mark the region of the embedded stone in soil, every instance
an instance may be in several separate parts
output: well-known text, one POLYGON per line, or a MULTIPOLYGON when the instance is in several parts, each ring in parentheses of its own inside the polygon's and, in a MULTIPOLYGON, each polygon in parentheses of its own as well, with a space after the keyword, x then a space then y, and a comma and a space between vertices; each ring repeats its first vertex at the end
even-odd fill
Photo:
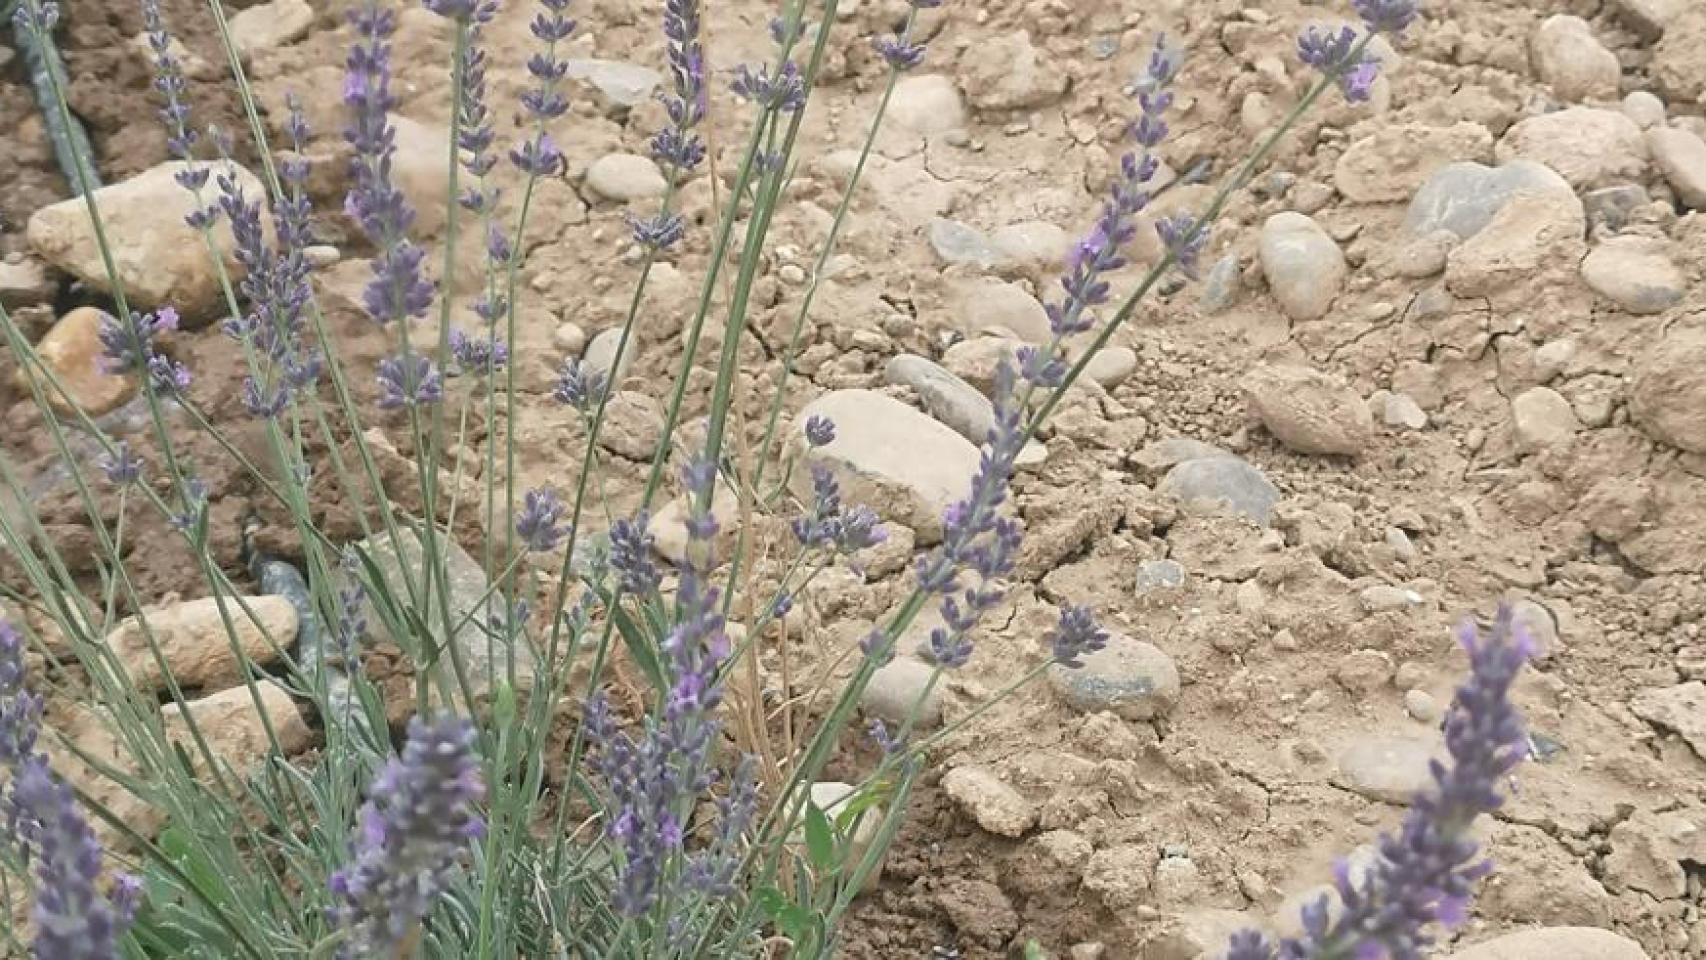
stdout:
POLYGON ((942 683, 930 684, 935 668, 913 657, 902 655, 876 670, 860 697, 860 706, 867 713, 895 725, 906 723, 910 717, 918 727, 930 728, 940 723, 942 711, 942 683))
POLYGON ((978 766, 962 766, 948 772, 942 779, 942 788, 981 828, 995 834, 1011 838, 1021 837, 1037 822, 1037 808, 1016 790, 1004 782, 992 771, 978 766))
MULTIPOLYGON (((452 688, 452 703, 462 704, 463 694, 455 678, 451 651, 445 648, 445 609, 447 605, 451 625, 461 625, 454 635, 456 651, 475 701, 483 701, 494 683, 508 683, 513 674, 518 690, 530 689, 536 672, 530 643, 522 636, 514 646, 506 645, 501 596, 490 595, 489 580, 478 562, 441 530, 434 539, 446 586, 442 592, 435 583, 430 609, 417 612, 436 647, 443 651, 440 659, 452 688)), ((358 554, 372 560, 382 587, 368 590, 363 615, 373 639, 410 649, 392 633, 386 617, 404 616, 412 607, 412 589, 418 589, 425 550, 421 535, 407 525, 399 528, 400 545, 387 532, 353 545, 358 554), (374 597, 380 588, 397 608, 382 617, 374 597)), ((433 697, 443 695, 435 684, 433 697)))
MULTIPOLYGON (((827 466, 841 482, 844 503, 868 505, 882 517, 893 519, 913 528, 922 544, 934 543, 942 537, 942 516, 950 505, 966 495, 979 465, 979 450, 955 431, 900 401, 873 391, 856 389, 831 392, 811 402, 795 418, 796 443, 806 463, 827 466), (823 447, 810 447, 804 435, 805 423, 816 414, 827 417, 836 425, 836 439, 823 447)), ((799 469, 789 477, 797 495, 810 500, 811 470, 799 469)))
POLYGON ((1049 683, 1059 697, 1075 710, 1085 713, 1110 711, 1128 720, 1149 720, 1164 716, 1171 711, 1179 696, 1181 685, 1179 674, 1172 658, 1154 645, 1117 633, 1111 633, 1104 649, 1082 657, 1083 666, 1075 669, 1056 664, 1048 668, 1049 683))
POLYGON ((166 689, 165 677, 155 656, 155 648, 180 686, 218 688, 242 680, 245 668, 231 647, 240 649, 244 659, 262 667, 277 661, 277 650, 288 650, 295 641, 300 624, 295 608, 282 596, 241 597, 223 596, 192 600, 123 621, 104 640, 134 684, 145 690, 166 689), (226 628, 227 616, 232 624, 229 634, 226 628), (244 607, 255 616, 252 621, 244 607))
POLYGON ((1280 496, 1279 490, 1260 470, 1240 459, 1226 455, 1183 461, 1169 470, 1156 489, 1158 493, 1176 498, 1188 507, 1227 508, 1261 526, 1269 525, 1280 496))
POLYGON ((1436 742, 1411 737, 1372 735, 1357 739, 1340 753, 1335 783, 1369 798, 1395 804, 1406 804, 1430 784, 1429 762, 1438 746, 1436 742))
POLYGON ((1648 960, 1648 954, 1634 941, 1606 930, 1588 927, 1546 927, 1506 934, 1458 950, 1448 955, 1444 960, 1648 960))

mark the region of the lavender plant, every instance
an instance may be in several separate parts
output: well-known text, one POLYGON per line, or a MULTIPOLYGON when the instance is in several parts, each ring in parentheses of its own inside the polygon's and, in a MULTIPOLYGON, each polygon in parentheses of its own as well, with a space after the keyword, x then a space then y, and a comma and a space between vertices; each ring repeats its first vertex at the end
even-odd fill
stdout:
MULTIPOLYGON (((0 799, 18 838, 0 860, 34 894, 37 956, 657 957, 752 956, 781 941, 798 957, 833 954, 846 910, 879 863, 935 746, 1052 664, 1074 669, 1108 641, 1089 608, 1065 606, 1034 667, 949 728, 922 735, 916 718, 869 729, 881 755, 849 797, 826 812, 810 789, 852 733, 860 695, 926 605, 942 614, 924 647, 933 686, 974 658, 977 623, 1001 603, 1023 539, 1009 490, 1020 455, 1098 350, 1169 270, 1193 276, 1218 212, 1325 91, 1365 100, 1380 68, 1367 44, 1415 22, 1411 0, 1352 0, 1363 28, 1306 30, 1297 51, 1321 77, 1204 208, 1157 222, 1163 259, 1116 305, 1113 287, 1154 193, 1183 51, 1163 37, 1151 49, 1135 91, 1127 151, 1047 310, 1052 335, 995 372, 993 422, 971 485, 943 518, 943 542, 914 559, 911 597, 862 641, 851 681, 783 752, 745 727, 732 688, 822 571, 885 541, 878 514, 847 499, 833 472, 796 463, 779 442, 804 332, 899 78, 934 56, 917 19, 940 0, 913 0, 896 32, 870 38, 882 93, 781 347, 755 450, 742 452, 736 381, 770 233, 839 18, 837 0, 782 2, 762 60, 711 69, 698 0, 665 0, 659 12, 666 80, 648 150, 667 180, 660 202, 627 220, 635 284, 613 356, 600 365, 565 357, 552 394, 583 427, 563 482, 521 489, 517 459, 518 284, 537 190, 564 174, 572 114, 565 47, 578 29, 564 0, 422 0, 449 35, 450 122, 440 270, 398 176, 396 3, 353 0, 347 15, 341 140, 351 159, 342 206, 370 268, 359 305, 391 345, 370 369, 355 367, 331 334, 311 283, 313 134, 294 98, 269 115, 255 100, 220 0, 208 4, 264 175, 257 192, 237 167, 228 135, 198 129, 170 29, 157 0, 139 0, 177 184, 194 199, 187 223, 205 242, 244 367, 239 404, 266 442, 260 458, 206 408, 174 344, 184 335, 174 306, 131 307, 96 204, 87 207, 108 271, 114 309, 98 332, 107 371, 137 376, 148 429, 122 441, 82 412, 45 418, 96 539, 95 605, 33 513, 0 521, 34 603, 69 640, 70 669, 84 672, 126 761, 114 774, 163 820, 158 830, 70 790, 40 753, 42 699, 22 689, 22 640, 0 622, 0 799), (216 601, 228 651, 263 732, 262 756, 232 756, 179 682, 124 558, 140 523, 180 539, 216 601), (616 511, 601 494, 599 448, 656 265, 691 250, 708 253, 641 501, 616 511), (188 460, 187 432, 205 433, 288 528, 285 558, 305 571, 296 636, 272 636, 242 577, 214 556, 215 495, 188 460), (705 134, 720 83, 736 102, 745 141, 727 145, 726 196, 702 235, 684 217, 680 190, 711 161, 705 134), (748 524, 722 530, 719 490, 751 508, 793 511, 782 575, 760 579, 748 524), (516 117, 491 98, 494 22, 525 17, 532 43, 516 117), (670 470, 702 337, 720 331, 702 444, 670 470), (144 688, 101 642, 123 612, 134 612, 162 689, 144 688), (477 511, 486 584, 470 599, 454 572, 459 511, 477 511), (673 472, 687 540, 672 564, 662 563, 653 522, 673 472), (392 639, 414 688, 374 682, 364 664, 374 633, 392 639), (103 824, 137 876, 99 892, 101 852, 93 825, 103 824), (353 503, 358 542, 323 528, 327 488, 353 503), (376 420, 395 428, 412 460, 412 485, 369 432, 376 420), (483 443, 479 502, 465 505, 458 486, 469 445, 483 443), (301 756, 280 735, 307 716, 317 721, 320 750, 301 756), (478 243, 478 280, 458 283, 458 236, 466 229, 478 243), (238 637, 256 629, 271 649, 267 667, 238 637), (788 502, 792 471, 805 470, 810 495, 788 502), (79 458, 72 434, 95 438, 97 455, 79 458), (276 715, 275 684, 299 716, 276 715)), ((1312 910, 1305 938, 1276 945, 1250 934, 1233 944, 1237 957, 1418 956, 1430 924, 1460 912, 1480 871, 1464 832, 1520 755, 1508 688, 1522 658, 1504 614, 1487 642, 1466 634, 1472 672, 1447 731, 1453 758, 1364 884, 1338 883, 1343 911, 1312 910)), ((0 308, 0 325, 41 409, 68 391, 0 308)), ((20 30, 51 30, 52 4, 20 0, 20 30)), ((801 426, 808 447, 834 444, 837 425, 819 416, 801 426)), ((0 482, 22 491, 24 478, 0 455, 0 482)))

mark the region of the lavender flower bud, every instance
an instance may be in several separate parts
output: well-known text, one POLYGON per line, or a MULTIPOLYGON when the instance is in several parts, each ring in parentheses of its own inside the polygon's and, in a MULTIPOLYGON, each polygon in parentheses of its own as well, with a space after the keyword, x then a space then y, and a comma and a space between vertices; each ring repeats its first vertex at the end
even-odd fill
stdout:
POLYGON ((97 465, 104 473, 108 482, 118 486, 126 486, 135 482, 141 477, 142 461, 131 449, 127 441, 116 441, 110 454, 104 454, 97 458, 97 465))
POLYGON ((541 131, 534 137, 525 142, 518 148, 512 150, 510 156, 511 160, 519 170, 531 176, 541 177, 552 176, 560 171, 565 161, 562 154, 549 134, 541 131))
POLYGON ((833 442, 836 436, 834 422, 829 418, 822 415, 811 415, 807 420, 805 427, 805 434, 811 447, 823 447, 833 442))
POLYGON ((38 36, 48 36, 56 26, 59 18, 58 4, 49 0, 20 0, 13 14, 13 23, 21 33, 28 33, 38 36))
POLYGON ((1193 280, 1197 277, 1200 257, 1209 239, 1209 229, 1205 226, 1198 231, 1196 219, 1188 214, 1178 214, 1160 219, 1156 224, 1156 229, 1164 247, 1173 258, 1175 264, 1182 273, 1193 280))
POLYGON ((643 512, 634 518, 618 518, 609 530, 610 552, 609 565, 619 574, 622 589, 629 594, 645 596, 655 591, 661 583, 661 577, 652 558, 654 539, 648 531, 649 516, 643 512))
POLYGON ((404 354, 383 359, 378 363, 377 380, 380 388, 379 407, 385 409, 426 406, 437 403, 442 399, 442 379, 434 364, 425 356, 404 354))
POLYGON ((685 227, 684 220, 678 215, 665 210, 650 218, 641 218, 630 215, 628 220, 634 242, 641 247, 657 251, 665 250, 679 242, 684 235, 685 227))
POLYGON ((883 720, 879 718, 871 718, 867 730, 868 735, 873 742, 884 754, 891 755, 898 753, 904 748, 904 741, 891 734, 883 720))
POLYGON ((291 400, 291 392, 288 384, 282 382, 269 389, 261 385, 252 375, 244 379, 242 394, 242 402, 247 412, 252 416, 262 419, 275 419, 287 409, 291 400))
POLYGON ((199 527, 207 507, 207 488, 205 482, 198 478, 191 476, 179 482, 180 512, 172 517, 170 521, 172 526, 181 532, 193 532, 199 527))
POLYGON ((904 72, 915 68, 921 64, 926 52, 926 45, 909 43, 904 36, 897 35, 874 38, 872 42, 876 52, 893 70, 904 72))
POLYGON ((452 869, 471 841, 483 835, 484 824, 476 809, 486 792, 474 749, 476 733, 470 721, 449 716, 430 722, 412 719, 401 758, 393 757, 371 785, 368 800, 358 813, 360 828, 351 863, 331 876, 330 888, 338 904, 329 911, 329 920, 348 935, 338 956, 349 958, 391 955, 445 889, 452 869))
POLYGON ((1372 31, 1386 33, 1397 34, 1406 29, 1420 14, 1418 0, 1352 0, 1352 6, 1372 31))
POLYGON ((423 0, 423 7, 438 15, 463 24, 488 24, 495 14, 498 6, 496 0, 423 0))
POLYGON ((1068 606, 1061 611, 1057 627, 1045 637, 1055 661, 1065 667, 1075 669, 1083 667, 1081 658, 1104 648, 1108 639, 1108 633, 1099 627, 1090 608, 1081 606, 1068 606))
POLYGON ((494 335, 483 337, 472 337, 460 330, 451 330, 450 339, 451 352, 461 372, 487 375, 503 369, 509 360, 508 346, 494 335))
POLYGON ((736 95, 752 102, 764 109, 784 113, 796 112, 804 107, 806 100, 803 79, 796 64, 788 60, 775 77, 771 77, 768 65, 761 65, 755 70, 745 63, 738 67, 731 88, 736 95))
POLYGON ((146 369, 155 351, 154 341, 159 335, 178 330, 179 316, 176 310, 168 306, 154 313, 140 314, 131 311, 124 320, 104 313, 97 327, 97 336, 102 346, 101 364, 103 372, 120 373, 146 369))
POLYGON ((863 655, 878 667, 886 665, 894 659, 894 645, 881 628, 874 628, 860 640, 859 646, 863 655))
POLYGON ((1336 82, 1347 101, 1354 103, 1366 102, 1371 95, 1373 82, 1378 77, 1379 63, 1364 50, 1358 54, 1355 49, 1359 41, 1358 33, 1348 25, 1336 31, 1312 25, 1300 35, 1298 42, 1299 57, 1306 64, 1315 68, 1336 82))
POLYGON ((568 531, 568 526, 558 524, 565 508, 555 492, 546 487, 525 491, 523 509, 517 514, 515 522, 516 531, 530 551, 543 552, 553 550, 568 531))
POLYGON ((563 362, 557 383, 552 395, 559 402, 576 409, 584 415, 589 414, 602 398, 608 388, 605 378, 601 373, 589 369, 581 361, 570 358, 563 362))

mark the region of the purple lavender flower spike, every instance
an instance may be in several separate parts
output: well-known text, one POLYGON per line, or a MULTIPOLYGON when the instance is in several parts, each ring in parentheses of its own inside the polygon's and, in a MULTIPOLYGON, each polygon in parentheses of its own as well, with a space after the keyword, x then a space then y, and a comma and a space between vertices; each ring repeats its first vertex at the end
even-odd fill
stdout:
MULTIPOLYGON (((24 688, 26 668, 22 635, 4 618, 0 618, 0 768, 13 769, 33 753, 40 729, 43 699, 24 688)), ((0 789, 0 808, 4 807, 4 791, 0 789)))
POLYGON ((1045 637, 1050 646, 1051 654, 1056 662, 1070 669, 1077 669, 1083 666, 1082 657, 1105 648, 1109 636, 1095 621, 1093 613, 1087 606, 1068 606, 1061 611, 1057 627, 1045 637))
POLYGON ((442 378, 436 367, 429 358, 417 355, 399 355, 383 359, 378 363, 377 378, 380 388, 379 407, 383 409, 428 406, 439 402, 442 398, 442 378))
POLYGON ((706 149, 695 130, 708 114, 708 89, 706 84, 704 55, 699 39, 701 24, 699 0, 666 0, 663 25, 672 91, 659 94, 671 123, 654 136, 650 146, 653 157, 661 164, 682 173, 690 171, 703 161, 706 149))
POLYGON ((569 530, 560 521, 565 508, 556 493, 548 488, 538 488, 525 491, 523 507, 516 517, 515 523, 516 531, 529 550, 536 552, 546 552, 554 549, 569 530))
MULTIPOLYGON (((680 617, 660 646, 665 660, 667 689, 660 717, 649 721, 638 738, 616 730, 601 694, 588 705, 585 721, 590 741, 598 747, 595 765, 608 790, 606 832, 618 851, 613 906, 625 917, 644 915, 664 896, 684 888, 708 897, 732 894, 740 839, 756 803, 750 768, 743 763, 726 798, 719 803, 719 833, 710 848, 685 859, 683 826, 678 811, 690 808, 718 779, 711 762, 711 748, 719 740, 716 710, 722 699, 721 672, 732 648, 719 609, 719 593, 696 559, 710 552, 690 550, 677 595, 680 617)), ((703 460, 689 465, 683 480, 690 491, 707 492, 714 479, 714 465, 703 460)), ((690 538, 703 544, 715 533, 715 524, 692 521, 709 519, 699 497, 691 497, 690 538)), ((616 561, 617 531, 612 531, 612 565, 621 570, 627 564, 616 561)))
POLYGON ((96 838, 78 807, 72 790, 51 771, 46 755, 36 754, 26 758, 17 769, 7 797, 10 815, 36 868, 36 901, 32 915, 37 928, 33 949, 35 957, 71 960, 108 960, 119 955, 119 942, 131 924, 140 899, 140 887, 127 877, 114 883, 111 893, 103 896, 97 889, 101 871, 102 852, 96 838))
POLYGON ((36 928, 32 954, 44 960, 108 960, 119 955, 119 942, 132 922, 140 901, 141 885, 126 875, 116 877, 107 896, 97 892, 103 854, 69 787, 52 772, 46 755, 36 750, 43 705, 40 697, 26 691, 22 638, 8 622, 0 618, 0 765, 9 775, 9 783, 0 792, 0 811, 4 811, 10 841, 21 861, 34 864, 36 900, 32 915, 36 928))
POLYGON ((330 887, 336 901, 327 918, 348 936, 337 955, 342 958, 389 956, 427 914, 444 890, 454 867, 471 842, 484 834, 484 823, 476 808, 486 793, 475 748, 476 732, 468 720, 448 716, 428 722, 414 717, 401 757, 393 757, 375 779, 359 815, 359 831, 351 863, 331 876, 330 887))
POLYGON ((545 45, 544 50, 530 57, 527 66, 537 85, 524 90, 520 98, 524 108, 541 129, 545 121, 560 117, 568 110, 568 102, 559 89, 567 71, 567 63, 558 58, 556 52, 558 44, 571 37, 577 24, 565 15, 569 0, 540 0, 541 9, 529 24, 534 37, 545 45))
POLYGON ((921 591, 941 596, 941 610, 946 627, 933 634, 925 653, 946 669, 963 665, 971 654, 969 635, 981 615, 999 603, 1003 593, 995 584, 1012 570, 1023 535, 1017 522, 1000 514, 1024 436, 1023 419, 1016 400, 1017 371, 1004 358, 997 368, 994 393, 996 423, 990 433, 968 496, 952 505, 945 511, 943 542, 933 553, 919 558, 914 571, 921 591), (960 577, 965 571, 975 575, 975 583, 962 589, 960 577))
POLYGON ((1095 327, 1094 309, 1108 302, 1110 288, 1105 276, 1127 264, 1122 250, 1136 237, 1135 217, 1147 207, 1152 197, 1152 182, 1159 168, 1159 158, 1154 152, 1170 132, 1164 118, 1173 101, 1169 90, 1181 67, 1180 56, 1163 34, 1155 43, 1144 73, 1137 83, 1140 113, 1130 132, 1140 151, 1123 155, 1108 198, 1092 230, 1075 248, 1061 282, 1064 298, 1046 305, 1053 333, 1063 337, 1087 331, 1095 327))
MULTIPOLYGON (((145 32, 154 68, 153 86, 166 102, 159 114, 167 129, 167 145, 169 154, 176 160, 190 161, 197 135, 189 121, 189 109, 184 97, 187 87, 180 61, 172 51, 172 41, 165 27, 158 0, 143 0, 141 6, 145 32)), ((205 183, 207 172, 203 170, 185 170, 178 175, 180 184, 193 191, 205 183)))
POLYGON ((1319 958, 1420 960, 1433 941, 1432 926, 1461 923, 1476 881, 1491 871, 1469 832, 1476 818, 1500 808, 1502 781, 1527 757, 1527 739, 1521 719, 1510 699, 1511 686, 1532 652, 1530 639, 1514 624, 1511 608, 1501 604, 1490 635, 1483 637, 1473 622, 1466 622, 1457 634, 1470 660, 1470 679, 1460 687, 1444 728, 1450 763, 1432 763, 1433 787, 1416 797, 1398 832, 1380 837, 1378 860, 1358 883, 1342 865, 1334 882, 1344 906, 1335 920, 1324 899, 1304 912, 1304 935, 1272 945, 1262 935, 1248 931, 1235 939, 1233 956, 1241 960, 1315 960, 1319 958))
POLYGON ((349 16, 358 37, 346 56, 344 101, 350 116, 344 135, 355 151, 351 189, 345 199, 345 210, 361 227, 374 246, 373 277, 362 297, 365 310, 379 324, 426 315, 435 292, 422 273, 423 251, 413 245, 407 235, 416 215, 392 177, 392 159, 396 151, 395 130, 388 117, 397 102, 390 90, 390 38, 395 30, 396 16, 373 0, 367 0, 349 16))

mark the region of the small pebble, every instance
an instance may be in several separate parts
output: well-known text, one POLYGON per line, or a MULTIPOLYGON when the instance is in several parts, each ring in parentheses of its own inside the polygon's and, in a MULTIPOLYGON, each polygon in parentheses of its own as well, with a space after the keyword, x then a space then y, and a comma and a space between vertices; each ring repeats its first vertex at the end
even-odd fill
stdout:
POLYGON ((1416 720, 1425 723, 1434 723, 1440 718, 1440 710, 1437 700, 1431 694, 1419 689, 1411 689, 1404 694, 1404 706, 1407 713, 1416 720))

